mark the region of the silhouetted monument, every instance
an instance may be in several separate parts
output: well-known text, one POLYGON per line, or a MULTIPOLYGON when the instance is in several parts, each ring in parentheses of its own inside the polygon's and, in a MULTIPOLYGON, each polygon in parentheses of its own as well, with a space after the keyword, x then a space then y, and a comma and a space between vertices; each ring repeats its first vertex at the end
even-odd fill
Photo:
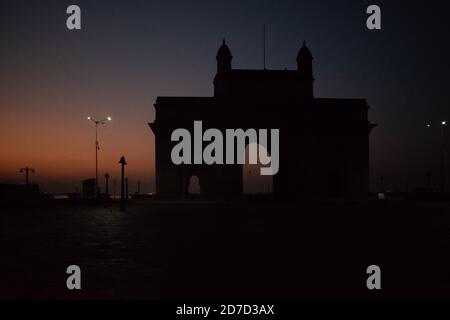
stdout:
POLYGON ((155 135, 156 161, 156 191, 158 196, 182 197, 187 195, 189 182, 192 176, 198 177, 202 196, 228 196, 241 195, 243 190, 243 174, 242 165, 174 165, 171 160, 171 151, 176 142, 171 142, 171 133, 178 128, 186 128, 192 132, 194 120, 203 120, 203 132, 209 128, 217 128, 224 131, 228 128, 280 129, 280 168, 278 174, 273 177, 273 192, 277 194, 296 196, 331 196, 367 194, 369 189, 369 134, 374 125, 368 121, 368 106, 365 99, 353 99, 315 98, 313 92, 313 81, 312 54, 304 43, 297 56, 297 70, 238 70, 232 68, 232 53, 224 41, 217 53, 217 73, 214 79, 214 97, 158 97, 155 104, 156 116, 154 123, 149 124, 155 135))

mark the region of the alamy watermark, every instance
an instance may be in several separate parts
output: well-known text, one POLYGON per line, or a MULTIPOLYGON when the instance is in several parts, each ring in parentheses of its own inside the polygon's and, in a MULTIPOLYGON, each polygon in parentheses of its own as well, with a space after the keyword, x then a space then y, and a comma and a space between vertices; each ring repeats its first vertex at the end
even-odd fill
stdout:
MULTIPOLYGON (((66 26, 68 30, 81 30, 81 9, 78 5, 74 5, 74 4, 67 7, 66 12, 69 16, 67 18, 66 22, 66 26)), ((371 5, 367 7, 366 12, 369 16, 366 21, 366 27, 370 30, 381 30, 381 8, 377 5, 371 5)))
POLYGON ((220 165, 245 164, 246 159, 245 154, 247 143, 249 150, 248 164, 260 164, 267 167, 260 167, 260 175, 277 175, 279 168, 279 129, 248 129, 244 131, 243 129, 225 129, 225 139, 221 130, 213 128, 207 129, 203 134, 202 121, 194 121, 194 135, 193 139, 189 130, 180 128, 173 131, 171 137, 171 141, 179 142, 172 148, 171 157, 172 162, 176 165, 186 164, 189 165, 193 164, 198 165, 204 164, 209 165, 220 165), (270 130, 270 145, 271 153, 268 152, 268 136, 270 130), (203 150, 203 142, 210 142, 208 143, 203 150))
POLYGON ((366 272, 369 276, 366 281, 366 285, 369 290, 381 290, 381 268, 377 265, 370 265, 369 267, 368 265, 366 272))
POLYGON ((67 267, 66 272, 69 276, 66 281, 66 285, 67 289, 72 290, 81 290, 81 268, 77 265, 71 265, 67 267))

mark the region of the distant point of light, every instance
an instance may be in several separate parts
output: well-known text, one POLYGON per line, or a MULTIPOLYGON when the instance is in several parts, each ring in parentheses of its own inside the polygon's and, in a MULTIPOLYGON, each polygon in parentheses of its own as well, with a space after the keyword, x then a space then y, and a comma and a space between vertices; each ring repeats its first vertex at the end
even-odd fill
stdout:
POLYGON ((88 115, 87 120, 91 120, 91 117, 89 116, 88 115))
POLYGON ((442 125, 445 126, 447 125, 447 122, 446 121, 442 121, 442 125))
POLYGON ((112 121, 112 118, 111 117, 107 117, 108 122, 109 121, 112 121))
POLYGON ((427 123, 429 124, 426 124, 426 127, 429 128, 431 127, 431 124, 427 123))

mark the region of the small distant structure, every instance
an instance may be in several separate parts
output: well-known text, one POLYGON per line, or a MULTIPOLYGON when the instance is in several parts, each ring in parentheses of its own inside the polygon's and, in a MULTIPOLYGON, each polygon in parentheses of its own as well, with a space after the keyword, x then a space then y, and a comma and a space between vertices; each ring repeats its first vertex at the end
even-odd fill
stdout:
POLYGON ((29 173, 35 173, 35 169, 33 168, 31 168, 27 166, 25 167, 20 169, 19 172, 21 173, 25 173, 26 185, 29 185, 29 173))
POLYGON ((94 178, 89 178, 91 179, 86 179, 82 181, 82 198, 85 199, 94 199, 96 195, 95 188, 96 190, 96 179, 94 178))

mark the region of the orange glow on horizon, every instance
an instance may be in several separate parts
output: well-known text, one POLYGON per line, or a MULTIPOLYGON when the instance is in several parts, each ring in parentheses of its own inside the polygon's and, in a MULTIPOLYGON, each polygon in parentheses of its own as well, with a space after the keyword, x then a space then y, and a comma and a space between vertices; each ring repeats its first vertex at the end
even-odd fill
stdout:
MULTIPOLYGON (((48 101, 45 108, 46 112, 40 112, 42 100, 38 101, 11 92, 8 101, 1 102, 9 108, 3 110, 0 126, 1 145, 0 152, 1 161, 0 166, 0 183, 23 183, 25 178, 19 171, 20 167, 29 166, 35 168, 37 173, 30 174, 30 182, 39 183, 42 191, 57 192, 72 192, 78 188, 81 192, 81 180, 95 176, 95 125, 86 119, 87 107, 80 107, 81 102, 73 100, 62 107, 50 106, 48 101), (52 110, 51 114, 46 110, 52 110)), ((111 181, 115 178, 119 179, 120 169, 118 162, 121 155, 125 156, 129 164, 125 169, 130 182, 140 180, 143 186, 142 192, 154 192, 154 136, 147 123, 153 121, 152 117, 153 109, 149 102, 148 111, 148 118, 144 118, 139 114, 131 114, 125 110, 120 114, 107 113, 104 117, 112 115, 112 120, 105 125, 99 125, 99 186, 103 186, 103 176, 107 171, 111 176, 111 181)), ((102 115, 107 108, 100 108, 91 114, 102 115)), ((108 105, 103 101, 97 104, 108 105)), ((134 192, 134 187, 129 189, 134 192)))

